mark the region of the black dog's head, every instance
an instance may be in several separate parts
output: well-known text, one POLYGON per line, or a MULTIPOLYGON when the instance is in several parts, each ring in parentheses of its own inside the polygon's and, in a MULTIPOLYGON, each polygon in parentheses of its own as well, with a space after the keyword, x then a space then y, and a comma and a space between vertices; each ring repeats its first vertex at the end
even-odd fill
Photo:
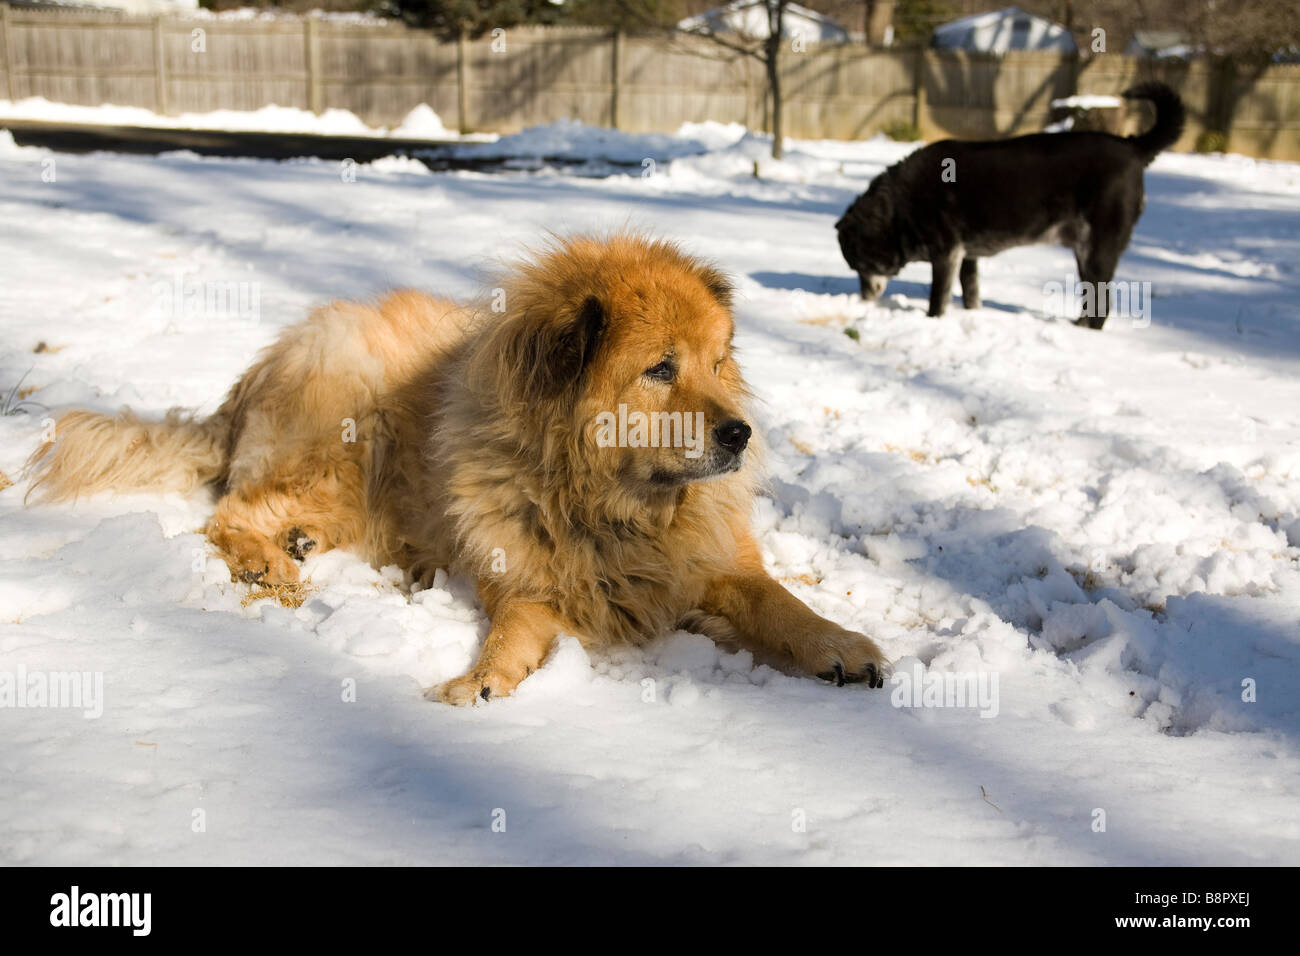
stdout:
POLYGON ((841 249, 847 264, 858 273, 861 281, 861 293, 864 299, 874 300, 883 293, 889 278, 897 274, 907 262, 894 227, 894 205, 891 186, 891 171, 887 170, 873 181, 867 191, 856 199, 836 224, 841 249))

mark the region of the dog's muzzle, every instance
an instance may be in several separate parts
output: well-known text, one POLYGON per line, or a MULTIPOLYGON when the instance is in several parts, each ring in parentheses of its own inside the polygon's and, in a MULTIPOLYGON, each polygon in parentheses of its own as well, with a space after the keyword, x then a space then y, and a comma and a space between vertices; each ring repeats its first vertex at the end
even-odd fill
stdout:
POLYGON ((879 298, 886 288, 889 277, 881 275, 861 275, 860 279, 861 295, 864 300, 873 301, 879 298))

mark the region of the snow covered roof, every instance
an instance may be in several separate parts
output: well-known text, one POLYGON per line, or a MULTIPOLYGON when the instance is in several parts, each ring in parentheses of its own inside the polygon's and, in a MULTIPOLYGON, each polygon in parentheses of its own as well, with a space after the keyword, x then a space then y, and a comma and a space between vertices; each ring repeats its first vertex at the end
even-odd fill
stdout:
POLYGON ((1064 52, 1074 52, 1078 48, 1072 35, 1065 27, 1012 6, 1000 10, 968 16, 937 27, 934 32, 932 44, 936 49, 948 49, 995 53, 1003 53, 1013 50, 1058 50, 1064 52))
MULTIPOLYGON (((681 31, 723 34, 735 34, 752 39, 763 39, 769 37, 769 17, 767 0, 735 0, 732 3, 680 21, 676 26, 681 31)), ((848 41, 848 31, 834 20, 813 10, 791 3, 784 10, 781 27, 782 35, 808 43, 842 43, 848 41)))

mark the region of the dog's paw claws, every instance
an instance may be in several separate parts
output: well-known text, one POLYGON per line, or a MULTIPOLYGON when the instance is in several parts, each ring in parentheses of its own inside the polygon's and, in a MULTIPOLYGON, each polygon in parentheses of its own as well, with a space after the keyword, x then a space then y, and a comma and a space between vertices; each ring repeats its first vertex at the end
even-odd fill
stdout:
POLYGON ((883 688, 888 670, 888 662, 875 644, 863 634, 845 631, 831 637, 822 647, 822 660, 814 661, 818 666, 805 668, 821 679, 841 687, 850 684, 865 683, 869 688, 883 688))
POLYGON ((835 662, 832 671, 818 674, 819 678, 841 687, 847 684, 865 683, 869 688, 878 689, 884 687, 884 670, 874 664, 867 664, 861 673, 847 673, 841 663, 835 662))
POLYGON ((502 673, 493 672, 467 674, 431 688, 423 693, 427 700, 462 706, 473 706, 496 699, 510 696, 522 679, 513 680, 502 673))
MULTIPOLYGON (((844 686, 846 682, 846 678, 843 666, 840 662, 835 662, 832 666, 832 671, 818 674, 819 678, 835 684, 837 686, 844 686)), ((847 680, 852 682, 852 677, 847 680)))

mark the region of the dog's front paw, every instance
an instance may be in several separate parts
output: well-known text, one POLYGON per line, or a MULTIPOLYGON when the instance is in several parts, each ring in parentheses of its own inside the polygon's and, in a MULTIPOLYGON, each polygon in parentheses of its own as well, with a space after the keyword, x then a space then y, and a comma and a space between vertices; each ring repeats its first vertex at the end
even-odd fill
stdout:
POLYGON ((839 686, 851 683, 864 683, 873 688, 882 688, 889 669, 888 659, 875 643, 863 634, 843 630, 836 633, 816 637, 808 642, 802 655, 801 664, 806 671, 839 686))
POLYGON ((282 552, 266 550, 259 554, 250 554, 242 553, 234 557, 226 556, 227 565, 232 568, 231 579, 256 586, 270 587, 291 586, 300 583, 300 574, 297 565, 282 552))
POLYGON ((431 688, 426 691, 424 695, 428 700, 462 706, 468 706, 497 697, 505 697, 511 694, 528 674, 516 678, 491 670, 480 670, 476 669, 467 674, 431 688))

